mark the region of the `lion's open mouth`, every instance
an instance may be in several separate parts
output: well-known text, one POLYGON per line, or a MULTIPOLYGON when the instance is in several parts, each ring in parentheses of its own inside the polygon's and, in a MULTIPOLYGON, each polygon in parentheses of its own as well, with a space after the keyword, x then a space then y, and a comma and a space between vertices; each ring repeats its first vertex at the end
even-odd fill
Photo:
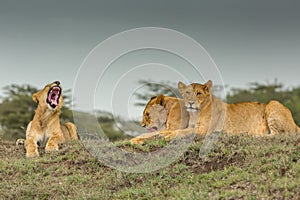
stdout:
POLYGON ((56 108, 57 107, 59 103, 59 99, 61 94, 61 88, 59 86, 55 86, 53 87, 49 90, 47 98, 47 102, 52 108, 56 108))

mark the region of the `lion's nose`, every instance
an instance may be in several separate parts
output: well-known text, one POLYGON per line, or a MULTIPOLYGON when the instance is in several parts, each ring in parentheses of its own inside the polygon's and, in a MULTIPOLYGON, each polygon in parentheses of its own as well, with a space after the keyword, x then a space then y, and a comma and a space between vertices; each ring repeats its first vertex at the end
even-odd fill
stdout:
POLYGON ((192 107, 194 103, 195 102, 188 102, 189 106, 192 107))
POLYGON ((60 82, 58 81, 53 82, 57 85, 60 85, 60 82))

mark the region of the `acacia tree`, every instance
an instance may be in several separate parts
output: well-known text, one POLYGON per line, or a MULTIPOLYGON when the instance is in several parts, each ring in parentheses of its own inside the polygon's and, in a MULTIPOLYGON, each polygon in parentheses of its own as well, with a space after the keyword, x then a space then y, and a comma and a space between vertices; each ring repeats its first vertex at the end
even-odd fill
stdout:
POLYGON ((139 81, 139 85, 143 85, 144 86, 142 92, 136 93, 134 94, 138 101, 135 105, 144 107, 147 103, 151 97, 160 95, 161 94, 166 95, 164 96, 180 97, 182 97, 181 96, 177 88, 176 83, 166 82, 154 83, 153 81, 141 80, 139 81))
POLYGON ((4 91, 5 97, 2 98, 2 102, 0 105, 0 122, 3 129, 8 130, 12 130, 22 128, 24 128, 33 116, 34 111, 36 106, 35 102, 32 100, 31 95, 37 91, 37 89, 28 85, 21 86, 17 85, 13 85, 9 86, 5 86, 4 91))

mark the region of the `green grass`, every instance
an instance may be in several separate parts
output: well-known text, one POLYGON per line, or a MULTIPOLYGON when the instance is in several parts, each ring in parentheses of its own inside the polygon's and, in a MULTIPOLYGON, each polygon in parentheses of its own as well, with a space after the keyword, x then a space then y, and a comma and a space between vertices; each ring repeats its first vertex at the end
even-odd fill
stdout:
MULTIPOLYGON (((179 159, 166 168, 150 173, 125 173, 107 167, 90 155, 80 143, 74 142, 63 145, 58 152, 47 154, 40 148, 41 157, 33 159, 26 159, 24 147, 0 139, 0 198, 19 199, 209 199, 299 199, 300 195, 300 145, 293 146, 299 135, 280 135, 273 137, 257 138, 243 135, 239 136, 228 136, 222 135, 213 150, 206 158, 198 158, 201 147, 202 138, 197 139, 179 159)), ((144 145, 132 145, 127 141, 116 142, 115 146, 131 152, 150 152, 162 148, 169 143, 157 139, 144 145)))

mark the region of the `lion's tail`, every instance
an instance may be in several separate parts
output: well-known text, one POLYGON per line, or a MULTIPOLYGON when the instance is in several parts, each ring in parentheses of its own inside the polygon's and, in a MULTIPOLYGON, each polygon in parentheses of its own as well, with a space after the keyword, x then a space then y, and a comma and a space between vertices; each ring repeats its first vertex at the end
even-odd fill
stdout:
POLYGON ((76 126, 72 123, 70 122, 65 123, 64 125, 67 129, 69 133, 69 136, 71 140, 76 140, 78 139, 77 130, 76 126))

